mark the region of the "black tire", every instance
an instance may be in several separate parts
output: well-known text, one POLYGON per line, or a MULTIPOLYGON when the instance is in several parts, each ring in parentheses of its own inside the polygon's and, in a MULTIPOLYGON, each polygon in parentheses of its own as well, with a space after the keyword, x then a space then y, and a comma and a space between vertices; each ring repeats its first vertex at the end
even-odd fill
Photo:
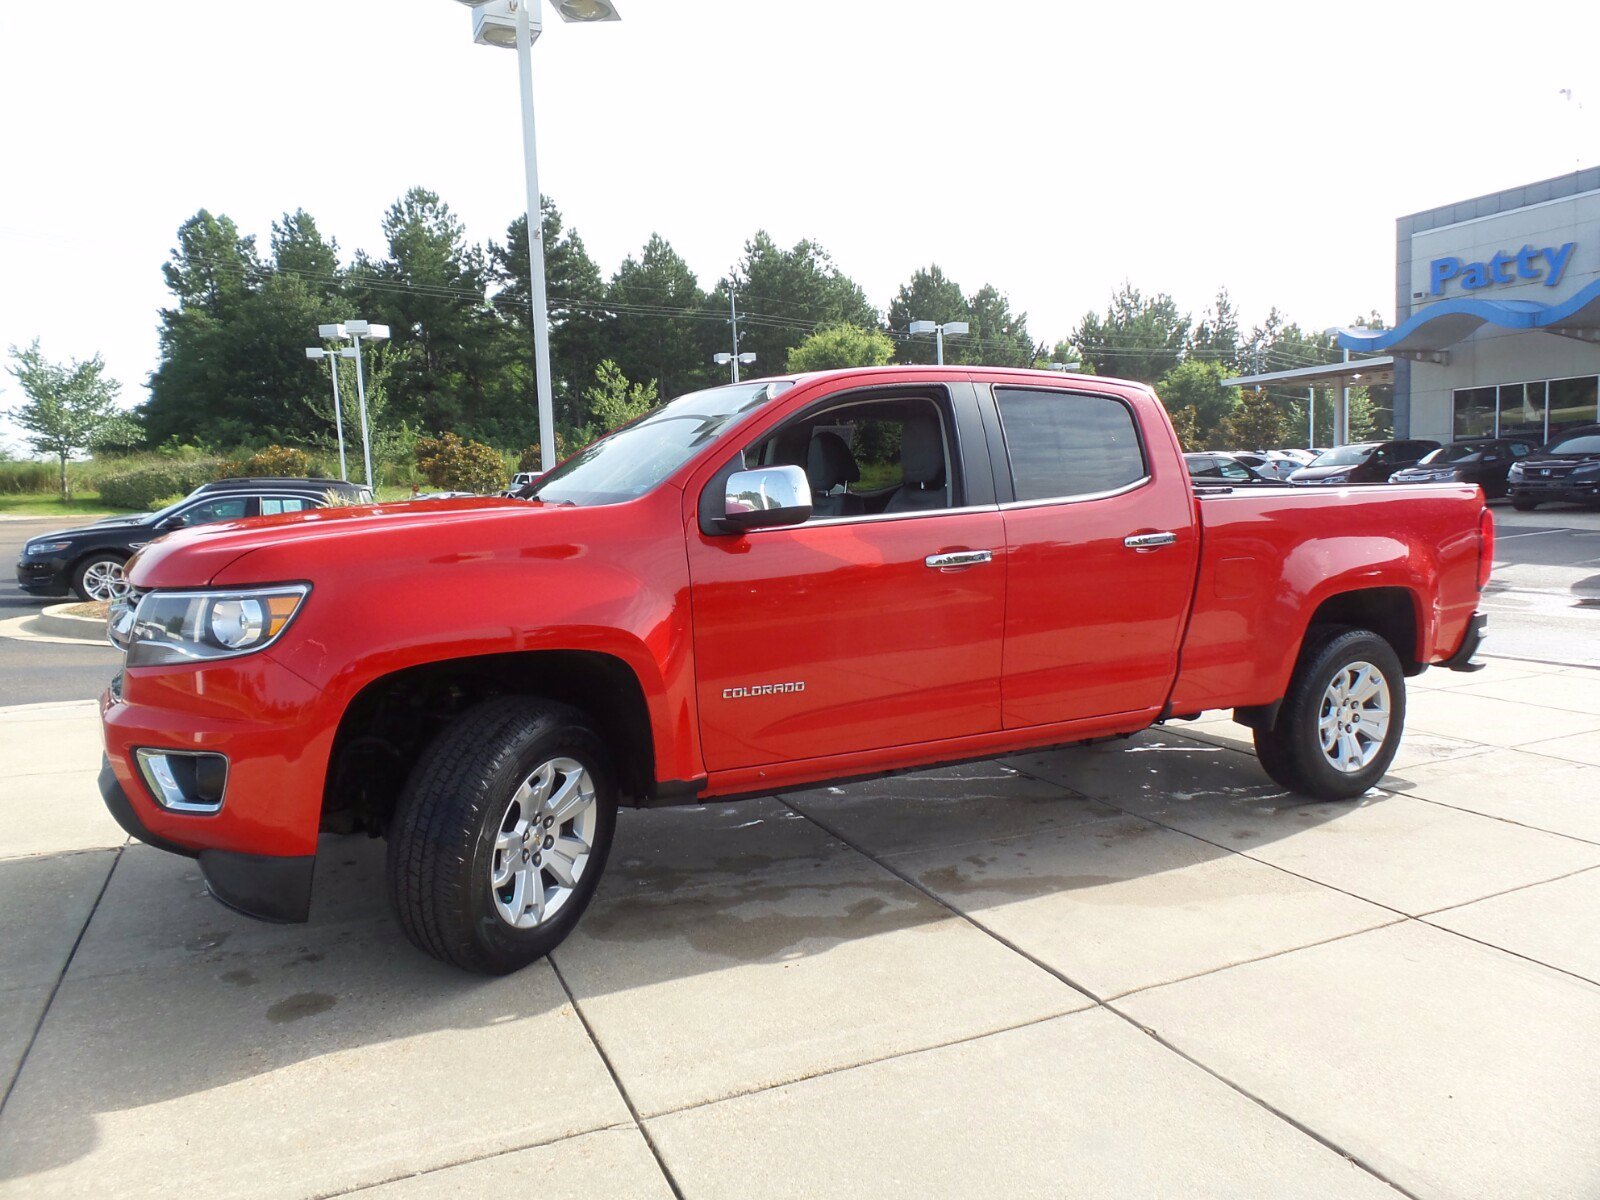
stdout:
POLYGON ((1349 799, 1362 795, 1382 778, 1396 754, 1404 729, 1406 700, 1404 674, 1399 658, 1386 640, 1369 630, 1322 626, 1308 636, 1273 729, 1254 731, 1255 748, 1263 768, 1276 782, 1294 792, 1323 800, 1349 799), (1323 697, 1338 672, 1359 661, 1371 664, 1383 678, 1389 693, 1389 718, 1387 730, 1374 757, 1359 770, 1345 771, 1334 765, 1323 751, 1319 733, 1323 697))
POLYGON ((480 703, 457 718, 427 747, 406 783, 391 823, 387 857, 387 879, 391 905, 401 926, 414 945, 443 961, 476 973, 499 975, 518 970, 555 949, 572 930, 589 902, 605 866, 616 822, 616 792, 603 743, 579 712, 565 705, 525 697, 502 697, 480 703), (559 758, 575 760, 591 776, 597 811, 587 861, 558 911, 533 928, 517 928, 500 914, 490 888, 500 824, 517 789, 540 765, 559 758))
POLYGON ((92 595, 85 578, 92 569, 107 565, 116 567, 119 579, 121 569, 129 556, 113 552, 97 552, 86 556, 74 565, 70 574, 70 585, 73 592, 80 600, 87 601, 106 599, 108 597, 92 595))
POLYGON ((1524 496, 1512 496, 1511 500, 1512 506, 1516 511, 1523 512, 1532 511, 1537 508, 1540 502, 1536 499, 1524 496))

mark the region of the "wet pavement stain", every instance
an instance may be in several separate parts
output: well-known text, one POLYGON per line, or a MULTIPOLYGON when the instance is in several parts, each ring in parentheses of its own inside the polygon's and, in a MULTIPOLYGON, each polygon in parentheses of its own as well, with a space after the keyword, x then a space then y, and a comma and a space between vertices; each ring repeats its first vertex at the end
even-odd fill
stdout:
POLYGON ((948 915, 897 881, 775 882, 749 881, 730 887, 706 887, 671 896, 632 893, 602 901, 587 914, 578 932, 597 941, 643 944, 678 938, 700 953, 734 961, 754 963, 791 956, 801 946, 811 953, 839 943, 941 922, 948 915))
POLYGON ((309 992, 295 994, 275 1003, 266 1010, 266 1018, 273 1023, 287 1023, 328 1011, 337 1003, 336 997, 326 993, 309 992))
POLYGON ((983 874, 966 876, 958 865, 930 869, 919 876, 919 881, 936 893, 967 895, 985 893, 997 893, 1012 897, 1034 897, 1087 888, 1106 886, 1126 882, 1122 877, 1098 874, 1047 874, 993 877, 983 874))
POLYGON ((251 970, 241 968, 224 972, 220 977, 225 981, 241 987, 253 986, 259 982, 258 978, 251 970))

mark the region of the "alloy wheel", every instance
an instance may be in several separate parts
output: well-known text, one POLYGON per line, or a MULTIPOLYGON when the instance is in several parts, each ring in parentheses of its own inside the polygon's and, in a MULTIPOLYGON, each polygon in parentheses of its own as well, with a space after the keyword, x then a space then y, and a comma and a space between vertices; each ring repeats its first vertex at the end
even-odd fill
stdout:
POLYGON ((1391 696, 1388 682, 1381 670, 1372 664, 1362 661, 1347 664, 1339 669, 1330 681, 1321 700, 1318 723, 1319 742, 1325 758, 1336 769, 1347 774, 1358 772, 1370 764, 1383 748, 1389 729, 1391 713, 1391 696))
POLYGON ((82 581, 84 590, 92 601, 112 601, 127 596, 129 589, 122 564, 107 559, 90 564, 83 572, 82 581))
POLYGON ((595 782, 586 768, 574 759, 558 756, 536 767, 514 792, 499 822, 490 869, 489 886, 497 913, 508 924, 519 929, 535 928, 547 922, 569 901, 589 862, 599 816, 595 782))

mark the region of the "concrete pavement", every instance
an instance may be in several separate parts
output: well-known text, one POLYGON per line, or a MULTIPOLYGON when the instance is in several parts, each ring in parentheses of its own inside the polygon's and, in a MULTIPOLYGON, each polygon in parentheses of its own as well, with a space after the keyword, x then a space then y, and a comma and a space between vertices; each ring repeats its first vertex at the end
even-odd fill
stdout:
POLYGON ((1267 781, 1227 720, 1170 727, 1125 741, 734 805, 623 814, 607 877, 577 933, 553 958, 503 981, 464 977, 413 952, 390 922, 382 892, 382 843, 334 837, 324 843, 311 924, 276 928, 237 917, 204 896, 194 863, 128 843, 102 810, 92 782, 99 754, 92 704, 43 705, 0 711, 0 1088, 0 1196, 313 1196, 368 1192, 386 1200, 495 1193, 571 1196, 1574 1196, 1600 1194, 1600 789, 1600 672, 1503 661, 1474 676, 1431 672, 1415 682, 1406 752, 1383 788, 1352 804, 1302 804, 1267 781))

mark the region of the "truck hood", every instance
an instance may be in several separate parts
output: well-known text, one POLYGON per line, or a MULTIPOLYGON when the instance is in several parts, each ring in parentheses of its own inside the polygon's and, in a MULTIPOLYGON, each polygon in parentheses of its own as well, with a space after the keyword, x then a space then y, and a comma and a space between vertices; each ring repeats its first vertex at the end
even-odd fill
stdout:
POLYGON ((311 509, 295 513, 202 525, 170 533, 142 549, 128 565, 130 584, 139 589, 201 586, 212 582, 231 565, 256 551, 287 550, 296 558, 300 550, 315 551, 315 561, 327 562, 330 550, 336 557, 342 544, 368 543, 374 539, 404 541, 417 530, 459 527, 449 540, 463 544, 493 538, 492 529, 577 509, 492 496, 470 498, 311 509))

